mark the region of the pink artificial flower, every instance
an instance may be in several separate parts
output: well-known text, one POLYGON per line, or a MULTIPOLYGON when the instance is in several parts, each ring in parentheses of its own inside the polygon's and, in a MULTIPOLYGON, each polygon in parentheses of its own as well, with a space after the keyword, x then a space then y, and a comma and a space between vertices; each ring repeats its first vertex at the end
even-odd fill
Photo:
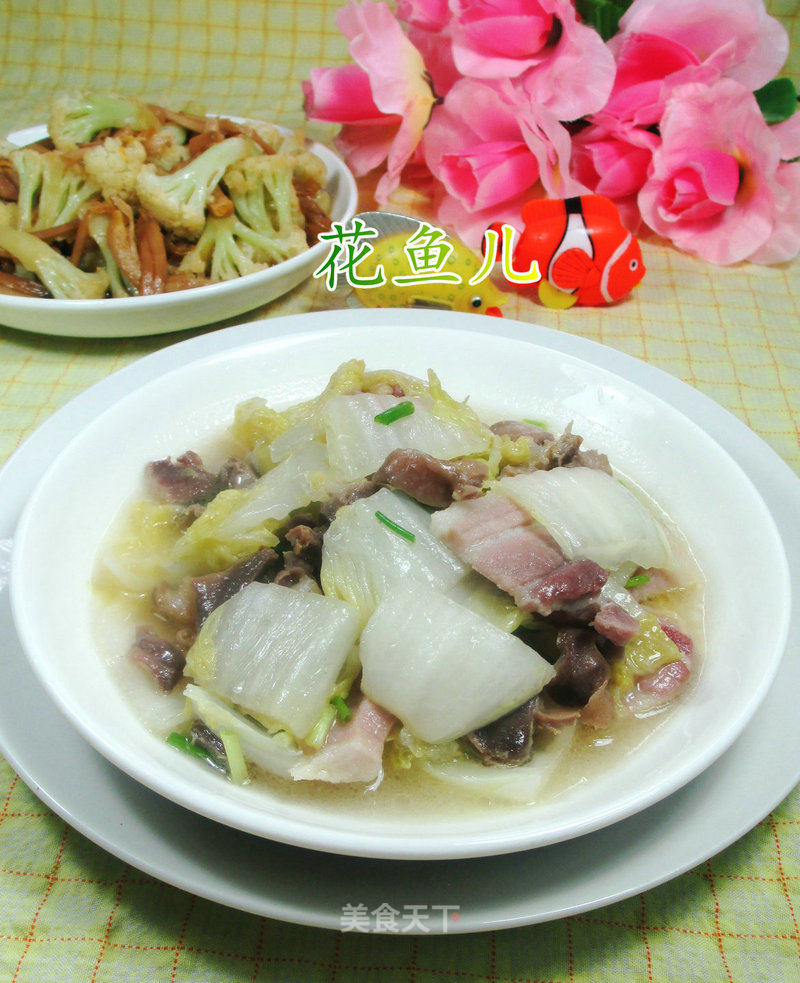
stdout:
POLYGON ((562 189, 559 182, 569 160, 570 142, 568 133, 548 111, 525 102, 509 81, 483 82, 472 79, 461 79, 451 90, 425 132, 423 146, 428 167, 451 195, 460 200, 465 207, 474 211, 508 200, 531 186, 540 178, 550 194, 558 194, 562 189))
POLYGON ((454 18, 450 23, 453 58, 456 69, 465 76, 486 79, 520 78, 528 97, 549 110, 562 120, 573 120, 601 109, 610 94, 614 76, 613 57, 596 31, 578 21, 573 4, 570 0, 450 0, 454 18))
POLYGON ((771 264, 784 262, 792 259, 800 253, 800 163, 781 163, 776 174, 776 182, 778 186, 776 197, 777 206, 775 224, 771 235, 764 245, 747 257, 750 262, 762 264, 771 264))
POLYGON ((800 111, 795 111, 793 115, 787 119, 770 127, 770 131, 778 138, 780 147, 781 159, 788 162, 800 156, 800 111))
POLYGON ((570 138, 566 130, 549 111, 529 102, 510 81, 484 82, 473 79, 461 79, 453 86, 427 128, 422 143, 428 167, 457 206, 442 202, 438 216, 447 215, 460 234, 468 228, 467 238, 474 238, 470 216, 489 211, 491 216, 481 231, 491 222, 502 220, 497 210, 510 201, 520 201, 513 211, 517 220, 522 203, 534 194, 533 188, 539 178, 548 193, 559 196, 581 191, 569 175, 570 138))
POLYGON ((571 162, 571 172, 574 178, 591 191, 612 199, 619 209, 623 222, 630 231, 636 231, 641 220, 635 198, 646 181, 653 153, 660 143, 660 138, 652 132, 601 114, 594 117, 594 122, 579 132, 573 139, 571 162))
POLYGON ((668 38, 646 33, 620 34, 611 39, 608 46, 616 59, 616 74, 611 95, 602 112, 621 121, 645 127, 658 123, 662 117, 667 91, 665 80, 678 84, 697 81, 711 83, 720 76, 720 71, 710 66, 701 66, 699 58, 688 48, 668 38))
POLYGON ((376 198, 384 203, 400 183, 400 174, 417 147, 436 101, 420 54, 406 36, 386 4, 366 0, 361 4, 352 2, 337 13, 337 26, 350 41, 349 50, 357 66, 312 70, 310 82, 303 82, 306 114, 311 119, 344 123, 336 145, 359 176, 386 161, 387 170, 377 185, 376 198))
POLYGON ((762 0, 636 0, 619 21, 623 36, 638 34, 656 35, 688 50, 701 62, 707 63, 726 76, 735 79, 752 91, 764 85, 778 73, 787 58, 789 47, 787 32, 778 20, 768 15, 762 0))
POLYGON ((447 0, 399 0, 396 11, 398 19, 409 25, 435 32, 441 31, 447 24, 451 16, 447 0))
MULTIPOLYGON (((793 225, 796 208, 789 198, 797 183, 795 172, 779 171, 781 152, 779 138, 769 130, 752 93, 733 79, 722 79, 710 86, 695 83, 676 87, 669 96, 661 122, 661 146, 655 150, 649 178, 637 196, 642 218, 658 233, 671 239, 680 249, 697 254, 708 261, 723 265, 754 257, 769 255, 787 259, 797 251, 785 227, 793 225)), ((800 245, 800 230, 795 223, 798 249, 800 245)))

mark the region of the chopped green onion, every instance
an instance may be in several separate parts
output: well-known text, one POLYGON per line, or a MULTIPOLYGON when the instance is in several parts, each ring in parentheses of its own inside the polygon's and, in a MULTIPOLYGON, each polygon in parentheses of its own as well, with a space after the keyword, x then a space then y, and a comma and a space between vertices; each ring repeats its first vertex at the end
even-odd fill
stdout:
POLYGON ((179 750, 192 755, 217 767, 217 763, 213 759, 210 754, 202 748, 195 744, 187 737, 177 732, 173 732, 167 737, 166 742, 173 747, 179 750))
POLYGON ((305 739, 305 743, 312 748, 318 749, 322 746, 333 723, 336 717, 336 711, 332 705, 327 705, 323 710, 309 733, 305 739))
POLYGON ((340 720, 346 722, 352 719, 353 714, 342 697, 337 695, 332 698, 330 702, 340 720))
POLYGON ((413 414, 415 409, 414 404, 409 401, 403 401, 388 409, 378 414, 374 418, 375 421, 385 425, 389 425, 399 419, 413 414))
POLYGON ((534 425, 542 429, 547 429, 547 425, 544 421, 525 418, 522 418, 522 422, 534 425))
POLYGON ((228 729, 219 730, 219 736, 225 749, 231 779, 235 784, 243 785, 248 781, 249 776, 247 767, 239 738, 235 731, 228 729))
POLYGON ((376 518, 388 528, 397 534, 401 536, 410 542, 415 542, 415 534, 396 523, 380 511, 376 511, 375 514, 376 518))
POLYGON ((625 583, 625 589, 629 590, 645 584, 649 582, 650 576, 645 573, 631 576, 625 583))

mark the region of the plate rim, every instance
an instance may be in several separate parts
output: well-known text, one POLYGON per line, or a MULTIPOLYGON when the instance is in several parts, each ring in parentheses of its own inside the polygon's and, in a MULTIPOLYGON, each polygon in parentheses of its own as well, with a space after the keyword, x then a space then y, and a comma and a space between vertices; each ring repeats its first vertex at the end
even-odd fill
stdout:
MULTIPOLYGON (((736 454, 730 453, 749 477, 749 469, 738 459, 757 450, 760 455, 767 453, 778 467, 782 485, 789 483, 792 496, 798 495, 797 477, 775 451, 728 411, 703 394, 658 368, 612 348, 587 339, 520 322, 521 328, 546 338, 552 348, 571 352, 576 348, 601 353, 602 366, 624 375, 626 366, 637 366, 636 374, 643 373, 657 388, 661 397, 666 398, 662 390, 672 391, 702 409, 712 408, 717 419, 733 424, 734 432, 745 439, 735 445, 736 454)), ((523 925, 588 910, 615 900, 620 900, 664 882, 701 862, 732 843, 758 822, 788 794, 797 782, 799 774, 794 772, 777 785, 769 800, 763 799, 758 809, 736 824, 723 839, 682 860, 677 866, 599 898, 571 905, 564 909, 530 917, 526 914, 475 925, 465 922, 457 931, 471 931, 523 925)), ((138 378, 147 379, 147 368, 154 358, 176 367, 191 350, 215 346, 216 339, 234 332, 245 331, 265 321, 258 319, 247 324, 228 329, 224 332, 193 338, 155 353, 125 367, 76 397, 49 418, 7 461, 0 474, 5 481, 8 473, 16 470, 18 460, 22 463, 29 450, 52 429, 56 430, 74 416, 81 417, 85 412, 88 394, 107 393, 118 387, 121 381, 133 389, 138 378)), ((149 867, 147 861, 97 834, 90 824, 85 824, 38 785, 34 774, 28 774, 23 762, 4 746, 6 757, 32 788, 51 808, 95 842, 137 867, 159 878, 212 899, 237 906, 231 898, 204 892, 194 879, 185 880, 178 877, 165 877, 162 870, 149 867)), ((256 913, 328 928, 337 928, 331 917, 310 915, 299 918, 283 909, 277 910, 268 905, 243 908, 256 913)), ((297 323, 320 315, 295 315, 284 319, 284 329, 289 333, 305 329, 297 323)), ((705 782, 702 777, 674 795, 679 796, 705 782)), ((650 809, 616 825, 635 823, 650 809)), ((586 839, 601 837, 608 832, 604 830, 587 835, 586 839)), ((231 836, 243 836, 234 830, 227 830, 231 836)), ((724 446, 715 434, 713 438, 724 446)), ((662 806, 654 806, 651 810, 657 810, 662 806)))
MULTIPOLYGON (((183 780, 180 798, 170 794, 168 782, 153 779, 145 767, 115 752, 102 733, 96 733, 53 687, 36 658, 26 652, 28 660, 45 691, 86 740, 117 767, 152 790, 208 818, 258 836, 268 836, 294 846, 328 852, 381 859, 447 860, 518 852, 574 838, 618 822, 650 806, 684 786, 712 764, 738 738, 762 702, 778 670, 781 657, 774 659, 770 672, 748 698, 737 725, 724 739, 711 743, 691 766, 678 766, 668 782, 661 781, 642 794, 631 795, 617 806, 612 817, 600 810, 591 818, 569 823, 562 832, 545 836, 520 824, 497 838, 476 833, 465 834, 457 851, 448 848, 449 837, 444 831, 422 844, 410 839, 387 849, 390 834, 338 829, 334 833, 322 821, 306 820, 296 833, 291 816, 274 817, 274 828, 267 832, 255 826, 257 815, 254 804, 245 808, 245 814, 237 819, 237 807, 215 797, 210 801, 183 780)), ((387 321, 430 328, 441 315, 402 311, 359 311, 359 327, 387 327, 387 321)), ((783 555, 785 598, 789 602, 791 588, 786 558, 773 517, 753 482, 722 445, 683 412, 657 396, 714 444, 735 466, 764 507, 783 555)), ((206 357, 272 342, 288 333, 303 341, 303 336, 320 333, 298 326, 297 330, 271 332, 270 337, 218 345, 206 357)), ((464 331, 465 326, 486 338, 498 335, 495 318, 490 321, 493 331, 482 331, 472 322, 489 319, 451 312, 436 329, 464 331)), ((295 315, 304 326, 310 318, 328 323, 328 334, 342 334, 342 326, 330 323, 345 321, 353 328, 353 312, 331 311, 313 315, 295 315)), ((22 549, 36 503, 35 489, 17 526, 15 556, 22 549)), ((26 619, 19 596, 18 582, 12 575, 11 596, 16 626, 24 626, 26 619)), ((500 333, 518 341, 520 331, 530 330, 524 322, 508 322, 500 333)), ((785 652, 790 612, 788 603, 780 634, 779 652, 785 652)), ((67 444, 40 479, 43 484, 69 448, 67 444)), ((104 405, 99 418, 123 397, 104 405)), ((640 384, 623 376, 621 380, 642 390, 640 384)), ((533 338, 520 339, 532 345, 542 344, 533 338)), ((149 378, 158 379, 169 372, 155 372, 149 378)), ((183 359, 183 366, 205 357, 183 359)))

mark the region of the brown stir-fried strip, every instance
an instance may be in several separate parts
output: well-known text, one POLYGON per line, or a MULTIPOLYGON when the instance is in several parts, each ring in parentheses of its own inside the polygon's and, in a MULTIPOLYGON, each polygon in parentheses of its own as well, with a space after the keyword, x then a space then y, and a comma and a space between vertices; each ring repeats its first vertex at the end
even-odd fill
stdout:
POLYGON ((234 206, 232 202, 218 186, 214 191, 207 205, 209 212, 215 217, 222 218, 230 216, 234 213, 234 206))
POLYGON ((165 292, 173 292, 208 285, 211 281, 207 278, 189 274, 175 273, 171 273, 167 278, 165 288, 165 292))
POLYGON ((114 207, 107 202, 94 202, 87 210, 81 219, 76 233, 72 251, 70 256, 70 260, 75 266, 79 265, 87 245, 91 238, 88 225, 90 217, 94 214, 110 214, 114 207))
POLYGON ((15 202, 18 200, 19 184, 18 176, 10 160, 3 158, 0 161, 0 199, 11 202, 15 202))
POLYGON ((142 210, 136 223, 135 229, 141 268, 140 294, 145 295, 150 295, 164 292, 168 271, 167 259, 164 238, 159 223, 150 215, 142 210))
POLYGON ((170 231, 165 231, 165 244, 168 258, 171 264, 175 265, 179 265, 180 261, 193 249, 196 244, 188 240, 178 236, 174 233, 170 231))
POLYGON ((46 229, 32 232, 35 236, 45 241, 57 239, 71 241, 73 237, 77 232, 80 224, 79 219, 74 221, 46 229))
POLYGON ((215 121, 219 130, 227 137, 241 135, 248 138, 258 145, 263 152, 267 155, 272 155, 276 153, 275 149, 259 134, 255 128, 247 124, 241 124, 227 118, 221 117, 215 121))
POLYGON ((89 240, 87 216, 84 216, 79 225, 75 238, 70 256, 70 260, 75 266, 79 265, 89 240))
POLYGON ((331 231, 331 219, 327 214, 317 203, 314 198, 307 195, 298 193, 298 201, 305 220, 306 241, 309 246, 316 244, 320 233, 331 231))
POLYGON ((221 133, 217 130, 208 130, 189 138, 187 145, 191 160, 195 158, 213 145, 221 142, 225 139, 221 133))
POLYGON ((47 138, 46 139, 30 144, 25 145, 25 149, 28 149, 43 153, 55 149, 55 145, 51 139, 47 138))
POLYGON ((203 133, 207 129, 209 120, 205 117, 186 113, 176 112, 154 104, 149 104, 148 107, 161 122, 162 124, 173 123, 186 129, 198 133, 203 133))
POLYGON ((48 290, 38 281, 20 277, 12 273, 0 272, 0 293, 7 295, 22 296, 41 298, 47 297, 49 294, 48 290))
POLYGON ((107 237, 108 245, 123 275, 130 285, 138 292, 140 288, 142 273, 141 265, 136 242, 133 212, 129 204, 115 195, 111 200, 115 207, 111 213, 107 237))

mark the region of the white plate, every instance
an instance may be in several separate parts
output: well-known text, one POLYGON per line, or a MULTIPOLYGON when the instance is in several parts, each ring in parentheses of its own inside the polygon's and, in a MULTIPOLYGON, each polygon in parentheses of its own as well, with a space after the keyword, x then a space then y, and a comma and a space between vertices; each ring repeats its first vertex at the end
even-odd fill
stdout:
MULTIPOLYGON (((0 324, 44 334, 80 337, 125 337, 157 334, 178 331, 230 318, 268 303, 292 289, 310 276, 328 253, 328 244, 323 242, 315 245, 303 253, 269 268, 234 280, 211 284, 193 289, 149 296, 95 300, 54 300, 0 295, 0 324)), ((328 172, 327 190, 331 196, 331 216, 333 221, 347 221, 355 212, 358 194, 353 175, 339 157, 319 143, 311 143, 308 147, 324 161, 328 172)), ((47 126, 39 125, 10 133, 7 138, 10 143, 22 146, 47 137, 47 126)))
MULTIPOLYGON (((252 913, 327 928, 340 928, 343 905, 362 903, 373 909, 385 901, 400 911, 409 904, 460 905, 460 920, 448 924, 449 933, 519 926, 586 911, 648 889, 700 863, 744 834, 788 794, 800 777, 800 717, 796 712, 796 694, 800 689, 800 615, 794 606, 789 645, 773 687, 744 734, 722 758, 686 787, 654 807, 612 827, 563 844, 511 856, 452 862, 379 862, 311 853, 261 840, 202 819, 141 788, 94 752, 65 721, 35 681, 14 632, 7 592, 0 592, 0 748, 33 791, 62 817, 96 843, 145 872, 196 894, 252 913)), ((491 325, 497 334, 529 339, 551 349, 584 358, 648 389, 697 421, 734 456, 759 489, 777 521, 787 549, 794 583, 800 582, 800 530, 796 522, 800 485, 795 475, 756 435, 708 398, 653 367, 593 343, 547 329, 506 323, 491 325)), ((11 536, 19 514, 56 446, 65 444, 103 410, 159 373, 233 345, 254 341, 270 326, 262 323, 233 328, 172 347, 131 365, 80 396, 49 419, 0 472, 0 539, 11 536)), ((310 324, 308 316, 283 319, 282 333, 301 332, 310 324)))
MULTIPOLYGON (((606 826, 663 798, 707 767, 739 734, 766 691, 784 647, 788 616, 788 577, 779 536, 761 499, 732 460, 688 419, 641 388, 591 363, 512 337, 530 333, 527 325, 504 324, 502 336, 478 332, 496 323, 470 315, 398 311, 331 312, 302 319, 314 332, 230 345, 171 372, 155 372, 151 382, 104 412, 63 450, 33 493, 18 531, 11 588, 16 622, 31 662, 47 690, 89 742, 135 779, 186 807, 248 832, 315 849, 386 858, 435 859, 503 853, 551 843, 606 826), (464 811, 380 816, 334 809, 326 802, 285 798, 259 787, 234 787, 193 760, 178 755, 146 729, 103 666, 92 639, 88 584, 101 537, 136 484, 144 462, 197 444, 229 422, 236 401, 262 391, 277 405, 316 394, 336 364, 359 353, 374 367, 394 366, 419 375, 433 365, 457 397, 467 392, 502 416, 529 413, 562 427, 572 419, 590 446, 599 446, 658 499, 688 537, 708 578, 707 609, 709 652, 696 685, 644 744, 605 773, 533 808, 497 810, 491 819, 464 811), (741 643, 741 611, 747 608, 747 638, 758 639, 758 656, 741 643), (752 582, 770 583, 770 589, 752 605, 752 582), (503 370, 503 393, 497 393, 498 366, 503 370)), ((284 322, 261 322, 279 332, 284 322)))

